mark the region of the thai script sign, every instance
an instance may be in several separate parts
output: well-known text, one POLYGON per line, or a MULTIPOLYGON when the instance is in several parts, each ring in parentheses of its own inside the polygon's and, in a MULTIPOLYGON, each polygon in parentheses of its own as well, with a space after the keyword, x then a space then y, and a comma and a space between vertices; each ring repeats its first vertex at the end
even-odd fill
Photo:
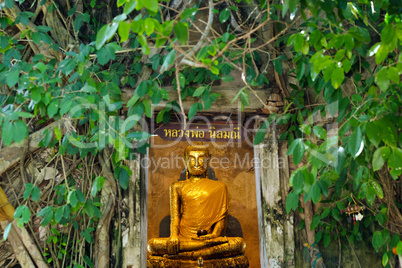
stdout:
POLYGON ((183 125, 178 123, 171 123, 161 126, 155 130, 155 134, 159 136, 164 140, 171 140, 203 141, 228 142, 240 142, 244 140, 248 135, 248 131, 241 126, 230 124, 191 124, 187 125, 187 129, 183 129, 183 125))

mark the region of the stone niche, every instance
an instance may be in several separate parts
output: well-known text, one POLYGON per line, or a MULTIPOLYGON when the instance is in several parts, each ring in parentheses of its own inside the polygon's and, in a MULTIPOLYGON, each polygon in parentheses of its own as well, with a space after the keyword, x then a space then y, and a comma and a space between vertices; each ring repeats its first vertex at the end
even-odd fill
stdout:
MULTIPOLYGON (((261 267, 260 262, 260 249, 257 202, 255 173, 254 170, 254 155, 253 148, 246 141, 236 143, 212 143, 204 142, 204 145, 208 146, 211 154, 208 175, 211 179, 216 179, 223 182, 227 185, 230 202, 229 215, 227 219, 227 225, 226 236, 239 236, 245 239, 247 245, 245 255, 248 259, 251 267, 261 267)), ((165 237, 169 236, 170 209, 169 200, 169 186, 174 182, 180 179, 185 179, 183 156, 185 148, 190 144, 185 141, 175 142, 162 140, 160 137, 154 136, 151 141, 152 146, 149 150, 148 184, 147 205, 147 240, 157 237, 165 237)))

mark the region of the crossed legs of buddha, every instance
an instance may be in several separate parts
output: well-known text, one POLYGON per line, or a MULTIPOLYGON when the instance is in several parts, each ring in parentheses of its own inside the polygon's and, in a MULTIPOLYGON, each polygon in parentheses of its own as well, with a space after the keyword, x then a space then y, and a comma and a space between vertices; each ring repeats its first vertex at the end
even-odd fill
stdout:
POLYGON ((229 257, 234 256, 243 255, 245 250, 246 245, 243 238, 239 237, 219 237, 213 239, 201 241, 188 239, 180 239, 179 247, 180 247, 179 253, 173 255, 169 255, 168 252, 167 245, 169 238, 157 238, 151 239, 148 243, 148 251, 153 255, 159 256, 163 256, 169 258, 173 258, 194 259, 199 257, 203 257, 205 259, 213 259, 229 257))

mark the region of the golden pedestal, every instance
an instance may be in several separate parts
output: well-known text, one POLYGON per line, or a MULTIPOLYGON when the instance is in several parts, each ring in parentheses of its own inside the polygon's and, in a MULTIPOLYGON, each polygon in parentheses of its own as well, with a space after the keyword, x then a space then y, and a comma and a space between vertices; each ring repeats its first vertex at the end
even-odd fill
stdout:
POLYGON ((166 268, 178 268, 176 267, 185 268, 195 268, 200 267, 207 268, 248 268, 249 264, 248 260, 245 256, 241 256, 231 257, 219 259, 209 259, 203 260, 203 265, 199 267, 199 262, 197 260, 179 259, 173 259, 157 256, 149 256, 147 263, 147 268, 157 268, 161 267, 166 268))

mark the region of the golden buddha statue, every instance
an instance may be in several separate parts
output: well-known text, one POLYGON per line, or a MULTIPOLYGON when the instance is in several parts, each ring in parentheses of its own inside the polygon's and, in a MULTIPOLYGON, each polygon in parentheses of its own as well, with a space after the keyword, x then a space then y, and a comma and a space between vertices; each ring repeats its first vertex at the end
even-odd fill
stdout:
POLYGON ((175 182, 170 186, 170 238, 155 238, 148 241, 148 251, 151 255, 148 259, 148 267, 248 267, 247 257, 243 256, 246 245, 242 237, 222 237, 223 232, 226 226, 226 217, 228 213, 229 204, 226 184, 222 182, 210 180, 206 175, 210 155, 208 149, 204 146, 187 146, 184 154, 187 180, 175 182), (198 263, 199 266, 193 265, 198 263))

